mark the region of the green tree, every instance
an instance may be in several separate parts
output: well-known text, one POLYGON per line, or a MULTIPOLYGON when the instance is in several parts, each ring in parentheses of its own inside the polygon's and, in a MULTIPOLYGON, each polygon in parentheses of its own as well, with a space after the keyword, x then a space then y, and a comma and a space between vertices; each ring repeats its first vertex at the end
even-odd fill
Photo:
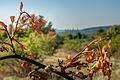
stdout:
POLYGON ((112 26, 111 26, 107 33, 108 35, 109 36, 114 37, 118 34, 120 34, 120 25, 114 25, 112 26))

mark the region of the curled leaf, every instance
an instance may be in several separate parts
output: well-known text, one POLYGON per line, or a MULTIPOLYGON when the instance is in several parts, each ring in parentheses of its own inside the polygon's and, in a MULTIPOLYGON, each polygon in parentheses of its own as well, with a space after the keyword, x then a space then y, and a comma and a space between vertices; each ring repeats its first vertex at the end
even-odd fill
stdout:
POLYGON ((33 15, 35 14, 31 15, 31 19, 34 20, 35 19, 35 15, 33 15))
POLYGON ((22 24, 26 24, 24 23, 26 22, 28 18, 25 18, 24 15, 20 21, 22 24))
POLYGON ((33 25, 35 21, 35 15, 34 14, 30 16, 32 17, 29 19, 30 24, 32 24, 33 25))
POLYGON ((0 29, 0 33, 1 32, 5 31, 5 29, 0 29))
POLYGON ((67 62, 71 62, 72 61, 72 57, 73 56, 70 55, 66 56, 66 60, 67 62))
POLYGON ((10 17, 12 24, 15 20, 15 16, 10 16, 10 17))
POLYGON ((90 63, 93 62, 94 56, 95 56, 94 53, 87 53, 87 56, 86 61, 90 63))
POLYGON ((19 44, 19 48, 23 49, 21 50, 26 50, 25 46, 23 44, 19 44))
POLYGON ((22 61, 21 66, 21 67, 26 68, 29 66, 27 62, 26 61, 22 61))
POLYGON ((23 4, 21 1, 20 6, 20 10, 22 13, 23 4))
POLYGON ((5 25, 3 24, 5 23, 0 21, 0 25, 5 25))
POLYGON ((0 26, 2 26, 6 29, 7 29, 7 25, 3 24, 5 23, 0 21, 0 26))
POLYGON ((38 20, 39 24, 43 26, 48 22, 42 18, 41 18, 39 19, 38 20))
POLYGON ((108 43, 109 44, 105 44, 102 48, 102 53, 104 54, 104 58, 108 57, 109 59, 111 57, 112 53, 110 44, 108 43))
POLYGON ((32 56, 32 51, 28 51, 26 55, 28 56, 32 56))

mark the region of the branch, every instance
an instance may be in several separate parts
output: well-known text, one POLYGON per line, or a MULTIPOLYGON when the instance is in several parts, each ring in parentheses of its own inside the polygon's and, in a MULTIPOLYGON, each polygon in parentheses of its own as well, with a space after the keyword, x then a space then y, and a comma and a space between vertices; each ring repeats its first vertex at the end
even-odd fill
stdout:
MULTIPOLYGON (((0 60, 9 59, 13 59, 14 58, 22 60, 24 60, 37 66, 43 69, 47 66, 45 65, 31 59, 24 57, 23 57, 19 55, 10 55, 1 57, 0 56, 0 60)), ((64 74, 60 72, 53 72, 69 80, 74 80, 74 79, 66 74, 64 74)))
POLYGON ((14 33, 13 34, 12 39, 14 37, 17 30, 17 26, 18 26, 20 19, 22 15, 22 14, 26 14, 30 19, 32 17, 26 12, 20 12, 20 14, 17 20, 14 33))
POLYGON ((85 49, 95 43, 95 44, 101 41, 106 39, 106 37, 104 38, 100 39, 102 38, 99 39, 95 39, 88 44, 79 52, 73 57, 72 62, 73 62, 78 59, 81 54, 82 54, 85 49))

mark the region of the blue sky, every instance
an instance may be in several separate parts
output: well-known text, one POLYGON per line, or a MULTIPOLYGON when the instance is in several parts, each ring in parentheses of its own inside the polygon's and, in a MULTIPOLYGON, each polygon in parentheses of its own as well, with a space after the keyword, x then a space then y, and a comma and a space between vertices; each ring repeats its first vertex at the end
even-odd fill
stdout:
POLYGON ((11 15, 15 15, 17 19, 17 17, 19 13, 19 7, 20 1, 22 1, 24 5, 24 10, 31 14, 41 15, 44 16, 47 21, 52 21, 53 25, 54 28, 59 29, 68 29, 77 28, 82 29, 87 27, 100 26, 116 24, 120 24, 120 0, 0 0, 0 21, 5 21, 8 25, 10 22, 9 18, 11 15))

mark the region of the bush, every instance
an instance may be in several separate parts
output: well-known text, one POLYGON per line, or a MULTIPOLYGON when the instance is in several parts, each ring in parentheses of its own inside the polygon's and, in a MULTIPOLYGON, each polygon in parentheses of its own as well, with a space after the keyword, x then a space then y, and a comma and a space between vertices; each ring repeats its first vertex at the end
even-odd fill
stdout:
POLYGON ((120 34, 120 25, 114 25, 112 26, 111 26, 109 30, 107 32, 108 36, 114 37, 118 34, 120 34))
POLYGON ((27 42, 25 44, 27 48, 28 49, 33 51, 33 52, 38 54, 40 55, 44 54, 43 55, 45 54, 48 55, 52 55, 54 51, 56 46, 57 46, 56 35, 52 36, 50 36, 47 34, 37 35, 39 34, 34 33, 30 33, 29 37, 24 39, 24 42, 22 43, 27 42))

